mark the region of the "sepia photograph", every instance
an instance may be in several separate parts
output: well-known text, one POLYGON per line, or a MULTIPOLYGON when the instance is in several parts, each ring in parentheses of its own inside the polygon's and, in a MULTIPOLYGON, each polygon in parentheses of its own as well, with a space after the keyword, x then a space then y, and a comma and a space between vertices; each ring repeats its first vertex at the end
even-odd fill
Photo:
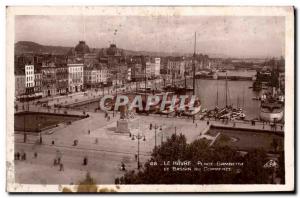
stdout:
POLYGON ((8 192, 224 192, 264 191, 294 191, 294 13, 294 7, 234 7, 160 6, 71 7, 21 7, 7 6, 6 10, 7 34, 6 95, 7 107, 6 164, 8 192))

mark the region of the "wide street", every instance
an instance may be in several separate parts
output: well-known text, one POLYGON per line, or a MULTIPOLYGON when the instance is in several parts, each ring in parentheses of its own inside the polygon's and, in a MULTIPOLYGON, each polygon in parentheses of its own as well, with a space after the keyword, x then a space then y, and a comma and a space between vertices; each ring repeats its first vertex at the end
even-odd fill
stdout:
MULTIPOLYGON (((15 152, 26 153, 27 159, 24 161, 16 161, 15 166, 16 174, 16 181, 22 183, 36 183, 59 184, 67 184, 79 182, 88 170, 99 184, 113 184, 115 178, 125 174, 120 169, 122 162, 126 164, 126 170, 137 169, 137 162, 135 158, 138 148, 138 142, 137 138, 132 139, 128 133, 115 133, 116 122, 120 118, 118 113, 114 117, 110 113, 110 121, 104 118, 104 113, 100 112, 97 113, 89 112, 90 117, 74 122, 70 125, 62 124, 55 128, 42 133, 43 145, 38 144, 39 136, 34 136, 28 135, 26 143, 23 143, 23 134, 15 134, 15 152), (61 156, 64 167, 64 171, 59 171, 59 166, 53 166, 54 160, 58 155, 61 156), (88 158, 88 166, 82 166, 84 156, 88 158), (78 140, 78 144, 74 146, 74 140, 78 140), (35 151, 39 156, 34 158, 35 151), (90 135, 87 131, 90 130, 90 135), (54 140, 54 145, 51 144, 54 140)), ((157 125, 156 134, 156 142, 157 146, 168 137, 175 132, 175 120, 169 118, 157 116, 137 116, 130 120, 131 134, 136 136, 140 135, 140 160, 143 164, 150 156, 151 152, 155 145, 155 124, 157 125), (150 122, 154 127, 150 131, 150 122), (138 128, 140 133, 136 132, 138 128)), ((198 125, 192 124, 192 119, 181 119, 176 121, 176 133, 182 133, 187 137, 188 143, 199 137, 200 132, 207 127, 205 122, 198 121, 198 125)))

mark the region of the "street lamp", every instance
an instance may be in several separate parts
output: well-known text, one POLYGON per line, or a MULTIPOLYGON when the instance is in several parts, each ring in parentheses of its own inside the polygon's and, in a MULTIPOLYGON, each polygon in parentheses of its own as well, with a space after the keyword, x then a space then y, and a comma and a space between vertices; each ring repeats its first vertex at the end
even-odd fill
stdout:
POLYGON ((138 144, 138 148, 137 153, 138 151, 137 156, 137 168, 140 169, 140 162, 139 157, 140 147, 139 149, 140 145, 140 139, 144 138, 143 139, 143 141, 146 141, 145 135, 140 135, 138 132, 138 135, 132 135, 132 140, 135 140, 135 137, 138 141, 137 140, 138 144))
POLYGON ((163 137, 162 126, 160 126, 161 138, 161 146, 163 142, 163 137))

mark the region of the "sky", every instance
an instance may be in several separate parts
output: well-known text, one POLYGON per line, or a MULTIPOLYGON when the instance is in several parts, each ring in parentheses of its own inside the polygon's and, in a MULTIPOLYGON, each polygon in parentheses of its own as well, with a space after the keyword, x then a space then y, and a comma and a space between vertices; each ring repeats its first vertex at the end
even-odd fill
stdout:
POLYGON ((222 55, 233 57, 245 58, 278 57, 284 55, 285 35, 285 28, 284 17, 267 16, 161 16, 86 16, 75 16, 70 15, 64 16, 29 15, 25 16, 16 16, 15 21, 15 41, 31 41, 46 45, 75 47, 79 40, 85 40, 90 48, 101 48, 108 47, 111 42, 115 42, 119 48, 131 50, 162 52, 193 53, 194 49, 194 37, 195 31, 197 36, 196 48, 196 52, 205 54, 222 55))

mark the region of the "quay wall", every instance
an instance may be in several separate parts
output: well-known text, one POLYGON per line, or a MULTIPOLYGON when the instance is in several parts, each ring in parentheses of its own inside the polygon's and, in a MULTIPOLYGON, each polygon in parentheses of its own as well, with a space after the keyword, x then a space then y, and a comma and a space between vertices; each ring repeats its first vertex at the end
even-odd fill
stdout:
POLYGON ((275 134, 280 136, 284 136, 284 132, 282 131, 274 131, 262 129, 253 128, 249 127, 235 127, 229 126, 217 125, 213 124, 209 127, 212 129, 223 129, 230 130, 234 131, 234 130, 250 132, 255 132, 266 133, 270 133, 275 134))

